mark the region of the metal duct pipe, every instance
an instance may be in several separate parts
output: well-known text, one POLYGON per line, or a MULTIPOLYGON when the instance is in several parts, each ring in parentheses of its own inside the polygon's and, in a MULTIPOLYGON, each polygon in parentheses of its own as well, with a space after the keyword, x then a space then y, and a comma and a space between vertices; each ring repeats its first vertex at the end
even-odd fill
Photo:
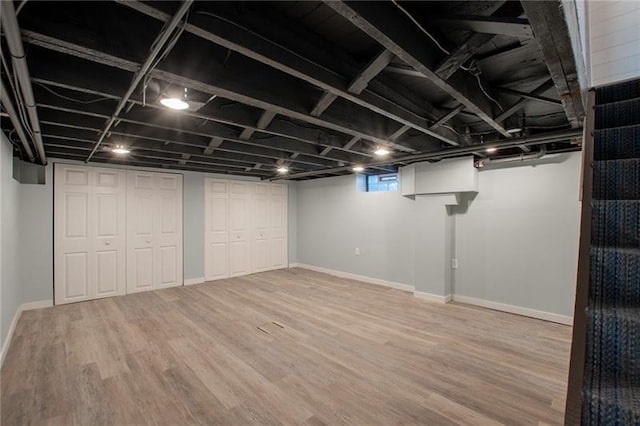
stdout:
POLYGON ((34 144, 41 163, 46 165, 46 155, 44 149, 36 106, 31 84, 31 81, 16 14, 12 0, 1 2, 1 21, 7 43, 12 60, 14 71, 18 79, 18 83, 25 105, 33 134, 34 144))
POLYGON ((156 59, 163 49, 169 38, 193 3, 193 0, 186 0, 172 18, 166 25, 154 41, 152 45, 152 49, 147 58, 141 67, 136 73, 127 91, 118 104, 114 113, 101 133, 97 142, 94 146, 84 163, 88 163, 106 137, 114 124, 117 120, 118 116, 139 84, 150 70, 153 69, 154 63, 156 59))
POLYGON ((520 163, 527 161, 539 160, 545 156, 547 152, 546 146, 543 145, 538 153, 525 154, 521 154, 516 157, 510 157, 494 159, 485 159, 479 160, 479 162, 483 168, 489 167, 495 165, 513 164, 520 163))
POLYGON ((29 139, 26 134, 18 117, 18 114, 10 98, 1 78, 0 80, 0 101, 3 107, 9 115, 9 118, 23 146, 25 152, 31 162, 35 162, 35 158, 32 150, 29 144, 29 139))
MULTIPOLYGON (((536 135, 526 136, 485 144, 451 148, 446 150, 405 156, 392 159, 375 161, 367 164, 363 164, 363 167, 398 164, 398 163, 423 161, 431 159, 441 159, 455 157, 472 154, 482 148, 482 149, 489 148, 503 149, 524 146, 531 146, 563 141, 582 137, 583 132, 582 128, 574 129, 536 135)), ((331 173, 337 173, 351 170, 351 166, 327 169, 323 169, 298 173, 287 176, 279 176, 271 178, 270 180, 283 179, 292 179, 319 175, 331 173)))

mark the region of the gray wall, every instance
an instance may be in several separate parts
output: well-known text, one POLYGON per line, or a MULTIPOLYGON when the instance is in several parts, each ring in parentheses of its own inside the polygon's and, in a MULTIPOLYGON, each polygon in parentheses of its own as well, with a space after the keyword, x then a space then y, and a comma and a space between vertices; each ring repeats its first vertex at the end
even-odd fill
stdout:
MULTIPOLYGON (((47 179, 45 185, 19 185, 21 212, 21 229, 22 269, 25 273, 21 283, 24 288, 24 302, 40 301, 53 299, 53 163, 59 160, 51 159, 47 168, 47 179)), ((184 280, 204 278, 204 181, 206 177, 243 180, 256 180, 249 178, 184 171, 183 175, 184 219, 183 237, 184 253, 184 280)), ((289 230, 289 244, 295 248, 296 235, 295 228, 289 230)), ((153 171, 166 172, 166 170, 144 169, 153 171)), ((74 163, 65 159, 64 163, 74 163)))
POLYGON ((298 212, 298 262, 389 281, 413 285, 419 291, 441 295, 453 293, 564 315, 572 315, 578 241, 580 153, 547 156, 534 166, 523 166, 481 171, 479 175, 480 193, 474 198, 466 193, 459 207, 444 207, 449 202, 437 196, 416 196, 415 201, 401 196, 399 192, 365 193, 357 192, 355 175, 299 182, 297 186, 298 212), (459 269, 452 274, 449 269, 453 255, 458 257, 459 269), (361 247, 361 256, 354 256, 354 247, 361 247))
POLYGON ((3 132, 0 132, 0 219, 0 308, 0 330, 1 338, 0 345, 4 344, 10 326, 15 314, 23 301, 23 297, 18 263, 19 222, 20 215, 19 204, 19 183, 12 178, 12 156, 11 147, 3 132))
POLYGON ((572 316, 576 279, 579 232, 579 181, 581 157, 579 153, 543 159, 534 166, 526 166, 480 171, 480 190, 476 198, 468 204, 467 213, 456 215, 456 247, 459 269, 455 271, 455 293, 461 295, 570 316, 572 316))
POLYGON ((298 262, 355 274, 412 285, 414 284, 414 252, 415 234, 414 225, 417 220, 418 211, 415 207, 416 202, 401 196, 400 192, 385 192, 369 193, 356 191, 356 175, 336 177, 299 182, 297 186, 298 212, 298 262), (356 247, 360 248, 360 257, 353 254, 356 247))

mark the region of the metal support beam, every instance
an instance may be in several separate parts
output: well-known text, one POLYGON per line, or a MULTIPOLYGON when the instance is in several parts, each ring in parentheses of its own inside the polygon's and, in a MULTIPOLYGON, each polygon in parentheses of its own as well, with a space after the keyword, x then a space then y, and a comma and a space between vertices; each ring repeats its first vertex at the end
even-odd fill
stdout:
POLYGON ((557 89, 569 122, 573 128, 581 127, 585 114, 584 107, 576 63, 582 58, 575 58, 563 11, 562 0, 528 0, 520 2, 532 27, 535 38, 539 45, 548 69, 557 89))
POLYGON ((512 137, 500 124, 494 121, 492 111, 488 100, 484 98, 481 91, 469 88, 477 86, 476 82, 471 81, 472 77, 466 74, 457 74, 448 80, 441 79, 431 68, 431 59, 428 55, 424 45, 432 42, 414 27, 407 27, 404 19, 385 3, 373 2, 356 2, 332 1, 326 0, 326 4, 338 13, 416 70, 422 74, 433 83, 463 104, 467 110, 475 114, 505 137, 512 137))
POLYGON ((475 32, 496 35, 504 35, 521 38, 533 38, 533 33, 531 27, 526 19, 507 17, 482 16, 450 15, 446 16, 431 17, 430 20, 440 23, 448 28, 455 28, 467 30, 475 32))
POLYGON ((24 106, 27 112, 29 118, 34 145, 41 163, 46 164, 46 156, 42 139, 39 121, 38 114, 31 84, 31 80, 16 14, 12 1, 2 1, 0 8, 0 20, 8 48, 12 58, 13 68, 18 80, 18 85, 24 101, 24 106))
POLYGON ((133 80, 124 95, 121 99, 112 116, 107 122, 94 147, 84 162, 89 161, 108 134, 111 128, 119 117, 119 115, 126 105, 129 99, 140 83, 154 67, 154 63, 157 57, 162 54, 166 44, 173 32, 178 26, 180 22, 191 6, 194 0, 185 0, 175 14, 167 23, 151 45, 151 50, 143 64, 133 77, 133 80))

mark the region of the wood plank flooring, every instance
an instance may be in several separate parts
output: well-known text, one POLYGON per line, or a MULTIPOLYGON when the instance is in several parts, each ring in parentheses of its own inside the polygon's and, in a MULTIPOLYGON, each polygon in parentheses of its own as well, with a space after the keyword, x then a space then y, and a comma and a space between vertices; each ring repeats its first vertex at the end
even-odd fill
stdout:
POLYGON ((441 305, 414 298, 410 293, 301 269, 289 269, 208 283, 23 312, 2 370, 1 420, 3 426, 29 424, 91 425, 114 424, 231 424, 372 425, 421 424, 437 425, 460 424, 562 424, 570 338, 570 327, 460 304, 441 305))

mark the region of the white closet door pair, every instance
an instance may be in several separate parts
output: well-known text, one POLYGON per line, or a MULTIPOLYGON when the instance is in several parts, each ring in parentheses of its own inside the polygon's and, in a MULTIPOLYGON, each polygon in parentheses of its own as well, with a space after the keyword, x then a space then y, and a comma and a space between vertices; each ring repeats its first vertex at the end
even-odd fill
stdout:
POLYGON ((93 299, 173 286, 182 285, 182 175, 127 171, 114 169, 56 164, 54 174, 54 273, 55 303, 60 304, 93 299))

